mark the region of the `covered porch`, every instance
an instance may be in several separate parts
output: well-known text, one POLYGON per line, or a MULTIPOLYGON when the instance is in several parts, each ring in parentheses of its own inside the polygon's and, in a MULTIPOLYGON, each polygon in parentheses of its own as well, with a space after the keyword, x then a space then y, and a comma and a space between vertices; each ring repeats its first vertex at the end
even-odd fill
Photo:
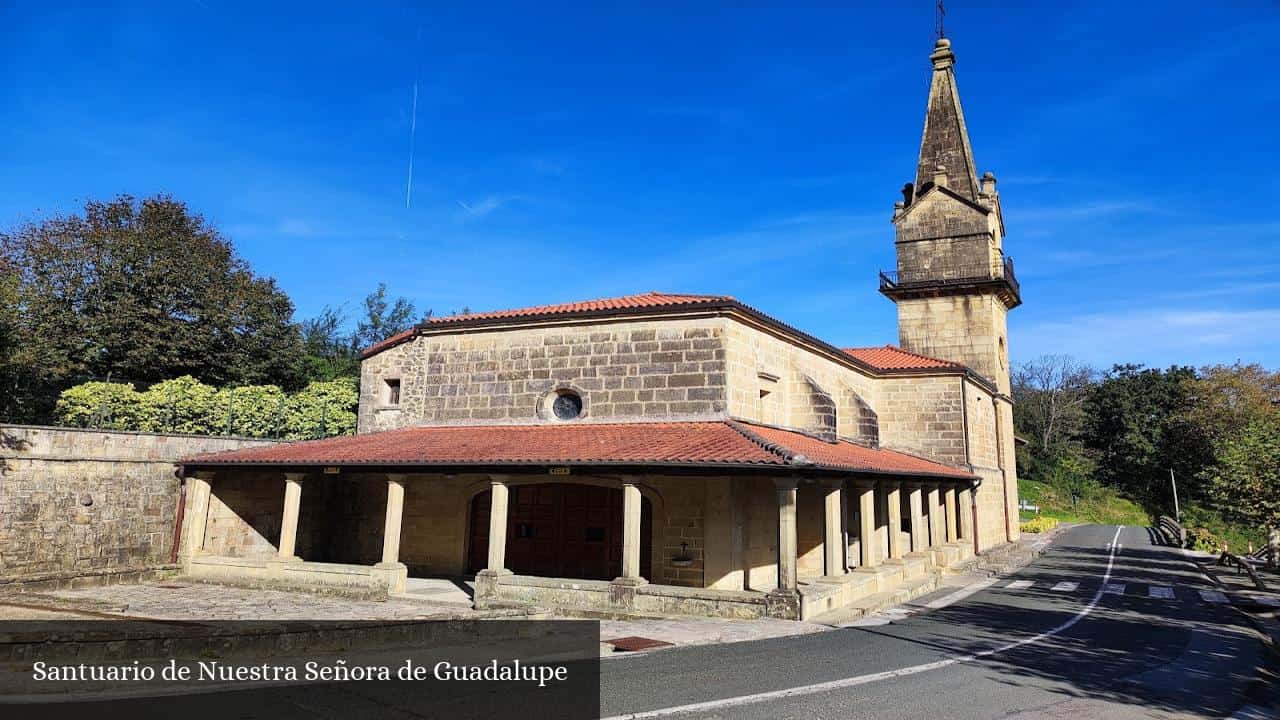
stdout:
POLYGON ((188 459, 180 559, 193 579, 328 589, 382 596, 405 594, 411 577, 473 578, 476 608, 528 605, 599 614, 686 614, 741 618, 770 617, 806 619, 923 577, 973 556, 973 475, 912 456, 732 422, 412 429, 188 459), (538 443, 542 457, 512 457, 511 443, 522 449, 538 443), (434 462, 404 457, 410 446, 439 456, 434 462), (380 458, 353 461, 353 445, 380 458), (476 462, 459 463, 464 449, 476 462))

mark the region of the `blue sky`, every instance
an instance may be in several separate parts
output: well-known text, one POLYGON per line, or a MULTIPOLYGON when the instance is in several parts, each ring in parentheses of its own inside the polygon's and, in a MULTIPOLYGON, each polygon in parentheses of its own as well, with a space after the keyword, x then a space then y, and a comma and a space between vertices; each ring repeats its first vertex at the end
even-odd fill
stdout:
MULTIPOLYGON (((902 184, 911 179, 923 120, 933 28, 933 2, 822 4, 802 10, 758 3, 532 4, 239 4, 194 0, 56 10, 51 3, 7 2, 0 13, 0 228, 81 206, 86 199, 167 192, 189 203, 227 235, 258 272, 276 277, 306 318, 326 304, 353 306, 378 283, 437 311, 502 308, 657 290, 729 294, 838 345, 896 342, 894 306, 876 292, 876 270, 893 265, 891 210, 902 184), (406 203, 414 83, 418 88, 411 204, 406 203)), ((997 174, 1025 304, 1010 315, 1013 360, 1067 352, 1097 365, 1255 361, 1280 368, 1280 145, 1273 131, 1280 113, 1280 84, 1273 79, 1280 4, 1242 1, 1226 3, 952 3, 946 20, 977 164, 997 174)))

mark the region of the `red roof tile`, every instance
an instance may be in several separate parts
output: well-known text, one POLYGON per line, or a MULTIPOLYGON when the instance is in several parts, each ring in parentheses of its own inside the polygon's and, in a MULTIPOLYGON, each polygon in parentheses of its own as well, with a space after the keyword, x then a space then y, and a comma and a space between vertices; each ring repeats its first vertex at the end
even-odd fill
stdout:
POLYGON ((964 367, 959 363, 937 359, 904 350, 892 345, 866 348, 850 348, 844 349, 845 353, 870 365, 875 369, 884 371, 947 368, 959 369, 964 367))
MULTIPOLYGON (((496 320, 516 320, 525 318, 579 315, 611 311, 666 308, 703 305, 717 306, 737 303, 734 297, 719 295, 674 294, 652 291, 643 294, 531 307, 445 316, 433 317, 424 323, 428 327, 442 327, 496 320)), ((419 328, 412 328, 363 350, 362 357, 366 358, 393 346, 412 338, 419 328)))
POLYGON ((417 427, 361 435, 250 448, 192 457, 182 461, 189 465, 337 465, 420 466, 562 465, 750 465, 801 468, 817 467, 845 471, 971 478, 969 472, 889 450, 867 448, 844 441, 830 443, 801 433, 733 421, 704 421, 700 422, 417 427))

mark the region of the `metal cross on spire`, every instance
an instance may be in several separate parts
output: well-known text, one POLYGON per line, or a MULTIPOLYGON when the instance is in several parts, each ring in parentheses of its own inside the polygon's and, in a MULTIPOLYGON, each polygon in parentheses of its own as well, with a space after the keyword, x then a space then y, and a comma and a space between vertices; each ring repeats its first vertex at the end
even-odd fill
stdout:
POLYGON ((945 14, 945 8, 943 0, 937 0, 936 4, 935 25, 936 25, 935 30, 938 39, 943 39, 945 36, 944 22, 945 14))

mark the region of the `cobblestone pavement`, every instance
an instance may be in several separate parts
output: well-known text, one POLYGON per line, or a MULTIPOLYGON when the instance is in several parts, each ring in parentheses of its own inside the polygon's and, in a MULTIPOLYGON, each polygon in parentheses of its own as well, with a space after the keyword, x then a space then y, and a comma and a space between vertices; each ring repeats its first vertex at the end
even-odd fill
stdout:
POLYGON ((375 601, 323 596, 309 593, 259 589, 248 589, 182 581, 119 585, 71 590, 48 591, 42 594, 72 603, 79 601, 98 607, 104 604, 122 607, 121 614, 157 619, 198 620, 413 620, 447 616, 462 617, 473 615, 474 611, 454 605, 434 605, 428 602, 400 599, 375 601))

